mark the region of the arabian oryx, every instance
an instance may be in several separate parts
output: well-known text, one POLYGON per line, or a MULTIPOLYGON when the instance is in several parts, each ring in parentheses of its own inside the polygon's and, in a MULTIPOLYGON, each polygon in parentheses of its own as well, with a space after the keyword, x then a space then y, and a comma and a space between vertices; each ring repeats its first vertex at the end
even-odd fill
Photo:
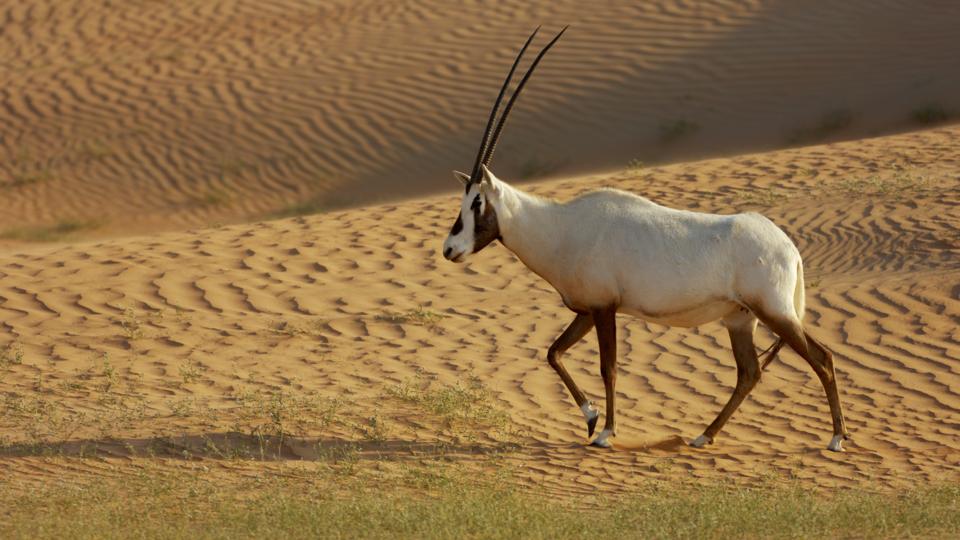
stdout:
POLYGON ((598 190, 562 203, 533 196, 500 180, 488 168, 510 110, 541 59, 563 34, 563 30, 539 53, 518 84, 494 126, 504 94, 523 55, 536 34, 536 29, 521 49, 494 104, 471 174, 454 173, 466 188, 458 216, 443 246, 443 257, 459 264, 497 239, 530 269, 550 283, 576 317, 548 350, 547 357, 585 416, 588 434, 592 438, 599 415, 561 363, 561 355, 595 326, 600 350, 600 369, 606 392, 605 427, 590 444, 601 447, 612 447, 610 438, 615 435, 616 333, 615 314, 622 312, 667 326, 692 327, 720 319, 728 330, 737 367, 737 383, 732 395, 713 422, 691 444, 697 448, 709 444, 758 382, 762 371, 785 342, 810 364, 825 389, 833 420, 833 437, 827 449, 842 452, 842 441, 848 438, 840 403, 832 353, 803 330, 804 284, 801 255, 786 234, 765 217, 757 214, 715 215, 667 208, 633 194, 613 189, 598 190), (761 366, 752 338, 759 319, 779 337, 761 366))

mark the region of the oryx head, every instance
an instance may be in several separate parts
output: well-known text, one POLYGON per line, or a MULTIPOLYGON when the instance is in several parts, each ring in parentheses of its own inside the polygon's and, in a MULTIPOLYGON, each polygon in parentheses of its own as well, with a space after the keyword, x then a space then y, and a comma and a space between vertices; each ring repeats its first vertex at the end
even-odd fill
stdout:
POLYGON ((520 81, 507 103, 494 128, 494 122, 497 118, 501 103, 515 71, 524 53, 538 32, 539 26, 529 37, 518 54, 503 84, 493 107, 470 175, 454 170, 455 177, 464 185, 465 191, 458 216, 443 246, 443 254, 445 258, 454 262, 463 262, 470 254, 478 252, 500 236, 500 232, 497 215, 492 202, 496 195, 499 182, 487 168, 490 162, 508 115, 526 83, 547 51, 555 44, 565 31, 566 27, 557 34, 538 54, 520 81))

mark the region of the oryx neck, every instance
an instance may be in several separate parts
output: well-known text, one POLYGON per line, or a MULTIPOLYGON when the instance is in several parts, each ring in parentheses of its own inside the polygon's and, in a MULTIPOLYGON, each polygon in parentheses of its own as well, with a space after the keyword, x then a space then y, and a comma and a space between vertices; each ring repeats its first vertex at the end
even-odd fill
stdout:
POLYGON ((504 183, 504 191, 500 198, 497 209, 502 243, 515 254, 529 267, 536 272, 540 253, 549 252, 549 245, 556 241, 556 228, 554 224, 558 204, 548 199, 541 198, 504 183))

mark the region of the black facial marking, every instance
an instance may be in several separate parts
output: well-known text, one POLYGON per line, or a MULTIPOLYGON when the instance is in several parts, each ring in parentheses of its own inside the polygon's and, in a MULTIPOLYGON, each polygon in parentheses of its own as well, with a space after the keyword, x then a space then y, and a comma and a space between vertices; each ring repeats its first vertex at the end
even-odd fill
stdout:
POLYGON ((471 207, 474 214, 475 229, 474 230, 474 243, 473 254, 479 251, 495 240, 500 239, 500 232, 496 212, 490 202, 486 201, 484 213, 480 214, 480 204, 471 207))
POLYGON ((450 235, 455 236, 460 233, 463 228, 462 218, 459 214, 451 230, 450 235))

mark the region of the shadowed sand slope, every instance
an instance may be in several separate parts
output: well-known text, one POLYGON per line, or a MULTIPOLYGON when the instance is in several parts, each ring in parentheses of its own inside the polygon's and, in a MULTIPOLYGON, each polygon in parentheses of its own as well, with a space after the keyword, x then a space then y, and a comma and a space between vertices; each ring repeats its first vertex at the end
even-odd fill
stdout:
POLYGON ((397 199, 447 189, 451 167, 468 168, 491 101, 517 47, 534 25, 545 24, 545 35, 568 23, 574 26, 547 59, 518 108, 496 158, 500 175, 518 180, 622 168, 632 160, 659 162, 709 153, 732 153, 871 134, 940 119, 960 109, 960 76, 956 32, 960 6, 955 2, 864 1, 830 2, 624 2, 526 1, 486 2, 325 0, 321 2, 210 0, 175 1, 33 0, 5 3, 0 52, 0 236, 30 241, 99 231, 109 234, 176 228, 397 199))
MULTIPOLYGON (((603 185, 625 188, 677 207, 716 212, 760 210, 785 229, 806 257, 809 326, 837 355, 843 401, 854 438, 844 455, 823 450, 831 434, 828 407, 818 382, 800 358, 788 350, 770 369, 713 446, 698 451, 684 445, 710 422, 732 391, 736 373, 725 332, 718 323, 691 330, 670 329, 620 317, 619 448, 609 452, 587 448, 581 416, 545 359, 545 349, 571 318, 554 293, 501 246, 490 247, 463 266, 446 263, 436 254, 458 204, 455 194, 309 217, 102 242, 39 247, 0 253, 0 323, 3 327, 0 430, 2 474, 36 478, 80 472, 114 474, 110 459, 47 460, 42 442, 67 443, 59 451, 83 456, 92 447, 124 457, 155 443, 182 449, 202 440, 218 449, 243 432, 230 418, 255 395, 311 395, 329 402, 349 403, 336 414, 354 422, 349 430, 330 418, 312 434, 380 456, 414 456, 442 440, 464 456, 504 442, 490 430, 467 440, 450 439, 444 426, 417 414, 399 414, 390 400, 421 380, 449 386, 474 377, 489 387, 493 404, 506 412, 511 445, 504 458, 516 466, 520 480, 563 494, 626 489, 649 478, 755 480, 766 475, 788 475, 808 485, 827 486, 872 482, 893 486, 956 478, 960 467, 960 225, 960 128, 951 128, 832 145, 706 161, 531 185, 534 192, 563 199, 603 185)), ((603 395, 593 336, 569 351, 565 364, 592 399, 603 395)), ((281 455, 290 459, 316 457, 292 440, 281 455)), ((204 454, 215 463, 219 450, 204 454)), ((274 400, 263 411, 280 410, 274 400)))

